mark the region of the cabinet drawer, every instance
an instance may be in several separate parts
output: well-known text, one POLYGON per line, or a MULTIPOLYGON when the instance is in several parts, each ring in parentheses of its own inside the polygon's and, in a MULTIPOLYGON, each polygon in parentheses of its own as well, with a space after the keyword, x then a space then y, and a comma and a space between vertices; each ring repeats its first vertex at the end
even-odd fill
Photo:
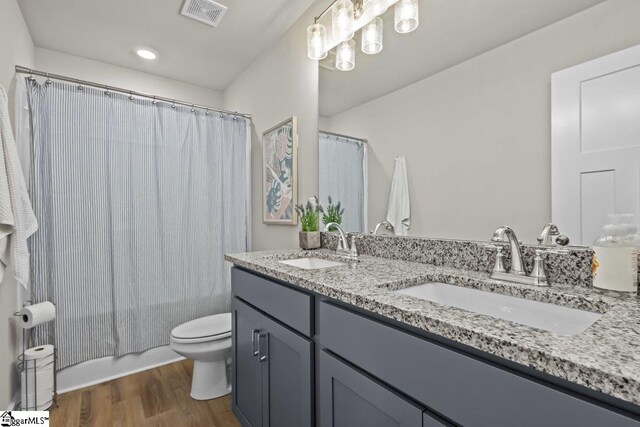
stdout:
POLYGON ((577 426, 640 426, 640 422, 598 405, 529 378, 495 366, 428 340, 323 301, 320 305, 320 333, 321 345, 423 404, 434 411, 462 425, 477 426, 577 426))
POLYGON ((423 408, 409 401, 363 373, 341 361, 323 350, 320 354, 320 379, 321 427, 347 427, 356 426, 379 427, 423 427, 423 408))
POLYGON ((265 312, 292 328, 307 336, 311 336, 313 331, 312 326, 312 317, 313 297, 309 295, 273 281, 264 278, 234 267, 232 271, 232 293, 236 296, 265 312))

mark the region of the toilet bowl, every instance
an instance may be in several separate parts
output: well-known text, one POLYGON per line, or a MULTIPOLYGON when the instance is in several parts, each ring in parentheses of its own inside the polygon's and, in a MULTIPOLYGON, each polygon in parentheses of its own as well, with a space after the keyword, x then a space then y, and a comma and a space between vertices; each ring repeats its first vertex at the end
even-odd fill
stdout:
POLYGON ((231 341, 231 312, 204 317, 187 322, 176 327, 171 331, 170 346, 174 352, 194 361, 191 392, 190 394, 193 399, 200 400, 212 399, 226 395, 232 390, 228 373, 228 367, 230 363, 231 341))

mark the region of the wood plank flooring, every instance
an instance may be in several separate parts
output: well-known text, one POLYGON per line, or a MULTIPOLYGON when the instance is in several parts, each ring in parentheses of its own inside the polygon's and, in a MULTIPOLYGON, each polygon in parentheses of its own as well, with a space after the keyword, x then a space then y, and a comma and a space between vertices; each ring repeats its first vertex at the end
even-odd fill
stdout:
POLYGON ((53 406, 50 410, 50 423, 52 427, 103 426, 184 426, 239 427, 240 425, 231 411, 231 396, 227 395, 221 398, 207 401, 196 401, 189 397, 193 362, 189 360, 185 360, 82 389, 60 395, 58 399, 59 407, 53 406))

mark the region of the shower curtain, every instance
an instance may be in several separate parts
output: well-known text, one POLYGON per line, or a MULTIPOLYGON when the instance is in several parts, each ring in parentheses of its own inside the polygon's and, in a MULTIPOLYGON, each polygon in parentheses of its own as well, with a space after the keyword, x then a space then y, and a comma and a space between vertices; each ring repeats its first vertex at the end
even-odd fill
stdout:
POLYGON ((342 225, 345 231, 366 233, 367 179, 367 158, 366 145, 362 140, 333 135, 320 131, 319 136, 319 195, 321 204, 325 205, 330 195, 335 203, 339 201, 345 210, 342 225))
MULTIPOLYGON (((26 81, 32 126, 30 193, 40 228, 31 241, 32 265, 32 288, 36 301, 51 300, 57 307, 55 334, 59 355, 58 369, 96 358, 138 352, 169 343, 170 331, 179 324, 202 316, 230 311, 229 268, 223 260, 223 253, 245 251, 248 247, 248 123, 243 117, 205 111, 56 81, 48 84, 26 81)), ((46 342, 51 330, 48 326, 36 328, 35 342, 46 342)))

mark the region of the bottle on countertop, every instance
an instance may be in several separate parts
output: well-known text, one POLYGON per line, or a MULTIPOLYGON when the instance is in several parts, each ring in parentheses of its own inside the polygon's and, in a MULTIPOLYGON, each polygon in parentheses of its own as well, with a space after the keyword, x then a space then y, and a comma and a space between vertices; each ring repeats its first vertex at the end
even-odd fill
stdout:
POLYGON ((640 247, 640 238, 637 234, 637 227, 632 215, 610 214, 609 223, 603 227, 603 234, 596 238, 593 245, 594 254, 593 267, 593 284, 595 288, 625 292, 637 292, 638 286, 638 251, 640 247))

